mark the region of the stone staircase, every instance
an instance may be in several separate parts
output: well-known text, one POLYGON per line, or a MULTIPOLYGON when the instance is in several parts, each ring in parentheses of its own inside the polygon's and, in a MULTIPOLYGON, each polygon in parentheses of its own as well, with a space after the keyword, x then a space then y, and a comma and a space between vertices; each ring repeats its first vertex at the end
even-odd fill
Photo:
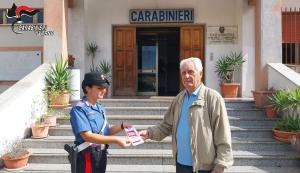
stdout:
MULTIPOLYGON (((275 120, 266 119, 263 110, 257 109, 254 106, 253 100, 244 99, 238 100, 226 100, 226 104, 230 121, 232 135, 232 139, 234 159, 234 166, 227 170, 228 173, 265 173, 269 172, 276 173, 282 173, 286 172, 293 173, 300 173, 300 159, 292 149, 290 145, 278 142, 273 139, 271 129, 275 120)), ((171 151, 171 137, 167 137, 163 141, 159 142, 149 140, 144 144, 134 147, 130 147, 126 149, 121 149, 115 145, 110 145, 107 172, 110 173, 160 173, 175 173, 174 160, 171 151)), ((70 172, 70 166, 67 159, 67 154, 63 149, 64 144, 68 143, 72 144, 74 139, 69 120, 60 117, 58 120, 59 125, 50 129, 48 138, 44 139, 26 139, 26 144, 32 153, 29 162, 29 166, 22 172, 39 173, 63 173, 70 172)), ((131 123, 138 129, 145 129, 149 126, 157 124, 161 121, 166 110, 171 101, 170 98, 160 99, 108 99, 101 101, 106 109, 108 118, 111 124, 117 124, 123 121, 131 123)), ((63 110, 68 113, 70 108, 63 110)), ((5 172, 3 169, 0 173, 5 172)), ((119 134, 124 136, 124 133, 119 134)))

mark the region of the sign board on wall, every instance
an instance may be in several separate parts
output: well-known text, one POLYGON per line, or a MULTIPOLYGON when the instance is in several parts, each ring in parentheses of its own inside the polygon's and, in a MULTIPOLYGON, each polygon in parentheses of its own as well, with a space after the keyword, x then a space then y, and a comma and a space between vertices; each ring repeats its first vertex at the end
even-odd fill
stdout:
POLYGON ((192 9, 131 9, 129 12, 129 16, 130 22, 131 24, 136 23, 193 23, 194 19, 194 10, 192 9))
POLYGON ((16 81, 21 79, 38 67, 41 65, 41 52, 39 51, 4 51, 0 52, 0 62, 1 60, 0 67, 0 82, 1 80, 8 81, 16 81))
POLYGON ((238 26, 207 26, 207 43, 210 44, 237 44, 238 40, 238 26))

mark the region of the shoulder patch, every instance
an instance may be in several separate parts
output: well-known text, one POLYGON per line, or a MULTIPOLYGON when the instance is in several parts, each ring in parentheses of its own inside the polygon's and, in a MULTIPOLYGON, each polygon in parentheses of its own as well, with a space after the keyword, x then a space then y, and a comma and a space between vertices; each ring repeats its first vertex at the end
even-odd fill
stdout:
POLYGON ((85 103, 81 101, 79 101, 76 105, 76 106, 83 107, 85 106, 85 103))

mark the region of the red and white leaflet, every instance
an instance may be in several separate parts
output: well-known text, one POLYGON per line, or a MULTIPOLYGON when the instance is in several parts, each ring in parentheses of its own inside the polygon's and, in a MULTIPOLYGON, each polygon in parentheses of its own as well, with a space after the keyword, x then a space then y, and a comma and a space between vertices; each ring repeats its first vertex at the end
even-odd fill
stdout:
POLYGON ((133 146, 134 146, 144 143, 144 141, 140 136, 137 131, 134 127, 130 127, 128 128, 124 128, 125 132, 126 132, 129 139, 133 146))

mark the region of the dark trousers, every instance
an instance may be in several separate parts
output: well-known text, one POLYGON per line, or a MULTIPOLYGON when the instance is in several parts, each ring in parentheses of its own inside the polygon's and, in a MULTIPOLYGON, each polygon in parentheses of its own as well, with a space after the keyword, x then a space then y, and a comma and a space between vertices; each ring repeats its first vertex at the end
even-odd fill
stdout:
POLYGON ((84 151, 80 152, 78 156, 77 161, 76 173, 105 173, 106 169, 107 161, 107 151, 106 149, 104 150, 91 149, 84 151))
MULTIPOLYGON (((194 173, 193 171, 193 167, 191 166, 181 165, 181 164, 177 162, 176 165, 176 173, 194 173)), ((196 173, 211 173, 211 171, 209 170, 200 170, 196 173)))

